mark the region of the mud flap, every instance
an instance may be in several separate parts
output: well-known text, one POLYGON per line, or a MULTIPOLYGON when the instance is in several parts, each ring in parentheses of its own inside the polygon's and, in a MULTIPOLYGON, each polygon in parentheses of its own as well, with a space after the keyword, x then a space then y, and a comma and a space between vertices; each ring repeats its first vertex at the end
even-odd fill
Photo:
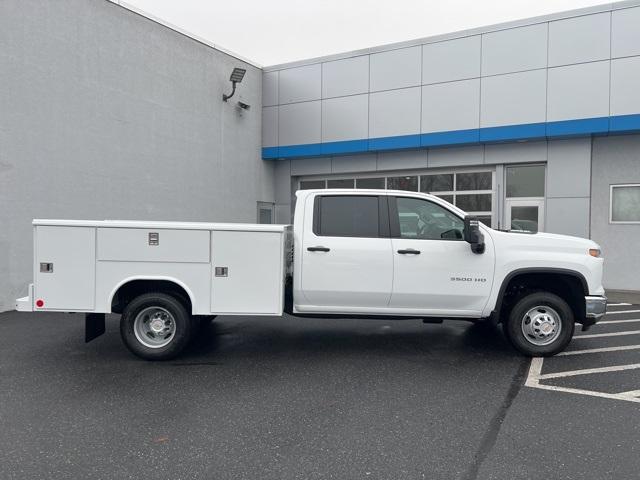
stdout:
POLYGON ((105 333, 105 314, 87 313, 85 316, 85 344, 91 341, 105 333))

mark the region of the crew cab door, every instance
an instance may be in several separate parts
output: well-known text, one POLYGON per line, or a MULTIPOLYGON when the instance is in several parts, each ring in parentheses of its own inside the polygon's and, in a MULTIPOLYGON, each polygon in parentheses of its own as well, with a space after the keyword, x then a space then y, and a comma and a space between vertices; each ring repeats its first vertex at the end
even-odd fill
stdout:
POLYGON ((424 198, 408 197, 389 197, 390 219, 394 265, 393 291, 390 303, 391 308, 418 310, 430 315, 455 315, 468 316, 479 315, 486 303, 491 290, 494 272, 494 251, 490 235, 485 235, 486 248, 483 254, 473 254, 468 243, 463 240, 463 219, 443 206, 424 198))
POLYGON ((296 299, 296 308, 306 311, 320 311, 365 312, 371 308, 387 307, 391 294, 393 271, 393 260, 389 235, 388 210, 386 197, 368 194, 329 194, 319 195, 305 207, 305 225, 302 242, 301 288, 304 299, 296 299))

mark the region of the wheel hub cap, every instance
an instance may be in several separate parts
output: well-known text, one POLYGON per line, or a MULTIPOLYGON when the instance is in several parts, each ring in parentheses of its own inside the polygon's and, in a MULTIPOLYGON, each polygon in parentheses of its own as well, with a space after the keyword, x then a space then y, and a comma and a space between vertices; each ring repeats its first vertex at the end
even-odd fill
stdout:
POLYGON ((147 307, 139 312, 134 321, 134 332, 137 339, 140 343, 150 348, 160 348, 169 344, 174 338, 176 327, 174 316, 167 309, 160 307, 147 307))
POLYGON ((150 327, 154 332, 159 333, 163 331, 164 329, 164 323, 161 319, 157 318, 156 318, 151 321, 150 327))
POLYGON ((523 317, 521 327, 525 338, 531 343, 538 346, 543 346, 548 345, 557 339, 561 332, 562 324, 559 314, 553 309, 545 305, 546 306, 537 306, 529 310, 523 317))

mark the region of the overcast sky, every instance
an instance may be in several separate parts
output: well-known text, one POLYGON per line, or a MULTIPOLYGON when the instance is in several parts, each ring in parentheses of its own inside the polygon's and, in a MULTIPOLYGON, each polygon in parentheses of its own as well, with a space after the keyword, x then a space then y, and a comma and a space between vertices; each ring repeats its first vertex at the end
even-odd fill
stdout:
POLYGON ((125 2, 263 66, 414 39, 507 21, 606 3, 601 0, 123 0, 125 2))

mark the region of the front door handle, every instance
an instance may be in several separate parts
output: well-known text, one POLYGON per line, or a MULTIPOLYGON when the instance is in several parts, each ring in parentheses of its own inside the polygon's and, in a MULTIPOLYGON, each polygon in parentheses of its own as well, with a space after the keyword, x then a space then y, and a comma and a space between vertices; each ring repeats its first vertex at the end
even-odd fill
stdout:
POLYGON ((320 252, 329 252, 330 250, 331 249, 323 246, 316 246, 314 247, 308 247, 307 250, 313 252, 319 251, 320 252))
POLYGON ((419 250, 411 249, 401 249, 397 251, 397 253, 402 254, 410 254, 417 255, 421 253, 419 250))

